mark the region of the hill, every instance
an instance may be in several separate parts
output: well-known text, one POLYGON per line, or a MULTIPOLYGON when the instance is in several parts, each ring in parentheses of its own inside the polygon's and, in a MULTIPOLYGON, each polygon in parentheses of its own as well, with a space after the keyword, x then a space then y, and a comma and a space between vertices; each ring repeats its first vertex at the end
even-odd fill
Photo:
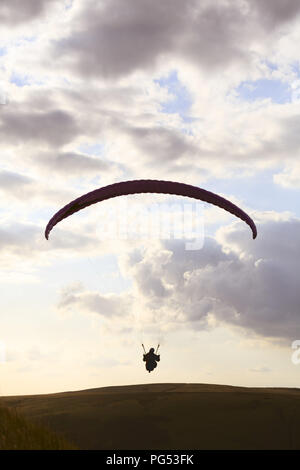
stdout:
POLYGON ((255 388, 202 384, 152 384, 101 388, 42 395, 1 397, 0 403, 18 410, 33 422, 44 425, 51 430, 63 435, 81 449, 263 449, 300 449, 300 434, 298 430, 298 424, 300 420, 300 389, 276 388, 255 388))
POLYGON ((63 438, 48 430, 45 427, 34 424, 15 411, 4 407, 0 407, 0 450, 58 450, 75 449, 75 447, 67 442, 63 438))

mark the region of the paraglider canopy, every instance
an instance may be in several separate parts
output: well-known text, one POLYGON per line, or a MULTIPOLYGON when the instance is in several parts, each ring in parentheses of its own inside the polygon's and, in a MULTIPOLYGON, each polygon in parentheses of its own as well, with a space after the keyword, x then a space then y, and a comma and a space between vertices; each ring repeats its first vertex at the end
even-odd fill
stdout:
POLYGON ((48 239, 50 232, 57 223, 69 216, 95 203, 103 201, 114 197, 140 193, 162 193, 189 197, 213 204, 231 213, 248 224, 252 231, 253 239, 257 237, 257 230, 253 221, 250 216, 237 206, 228 200, 214 193, 198 187, 187 184, 176 182, 156 180, 135 180, 116 183, 97 189, 75 199, 58 211, 50 220, 47 225, 44 236, 48 239))

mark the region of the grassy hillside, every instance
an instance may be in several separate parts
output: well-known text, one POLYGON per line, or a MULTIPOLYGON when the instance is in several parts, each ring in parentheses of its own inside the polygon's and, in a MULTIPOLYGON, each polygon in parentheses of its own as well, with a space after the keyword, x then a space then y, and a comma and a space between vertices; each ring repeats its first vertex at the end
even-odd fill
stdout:
POLYGON ((69 444, 62 438, 55 435, 55 433, 51 432, 43 427, 32 423, 15 411, 4 407, 0 407, 0 450, 62 450, 76 448, 69 444))
POLYGON ((198 384, 153 384, 103 388, 47 395, 8 397, 2 397, 0 402, 18 410, 35 422, 42 423, 52 430, 64 435, 82 449, 300 449, 300 435, 298 427, 300 420, 300 389, 251 388, 198 384))

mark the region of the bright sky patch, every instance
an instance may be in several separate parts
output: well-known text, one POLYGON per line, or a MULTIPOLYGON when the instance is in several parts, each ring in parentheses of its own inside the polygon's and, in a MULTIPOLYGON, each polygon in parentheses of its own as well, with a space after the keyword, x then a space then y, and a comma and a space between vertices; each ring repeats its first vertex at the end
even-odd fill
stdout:
POLYGON ((79 151, 90 155, 100 155, 103 153, 104 149, 104 145, 102 144, 93 144, 83 143, 85 144, 81 144, 78 148, 79 151))
POLYGON ((171 99, 161 104, 161 111, 164 113, 171 114, 178 113, 184 120, 189 120, 187 114, 189 110, 192 103, 192 99, 190 94, 186 87, 182 84, 178 78, 177 71, 172 71, 166 78, 162 78, 154 81, 162 87, 167 88, 169 94, 172 96, 171 99))
POLYGON ((291 91, 290 86, 286 83, 276 79, 261 79, 254 81, 246 81, 242 82, 236 90, 240 98, 246 101, 251 101, 267 99, 271 99, 275 103, 283 104, 284 103, 290 102, 291 96, 291 91))

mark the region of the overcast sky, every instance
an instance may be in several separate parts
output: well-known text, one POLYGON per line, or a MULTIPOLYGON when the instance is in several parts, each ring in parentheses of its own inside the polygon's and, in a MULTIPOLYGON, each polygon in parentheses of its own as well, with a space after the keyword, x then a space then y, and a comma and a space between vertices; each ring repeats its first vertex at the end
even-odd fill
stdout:
POLYGON ((123 384, 161 382, 199 382, 254 386, 300 386, 300 367, 291 362, 292 342, 300 338, 300 272, 299 257, 300 235, 300 2, 296 0, 165 0, 161 1, 139 0, 3 0, 0 5, 0 219, 0 284, 1 288, 0 371, 0 394, 44 393, 123 384), (43 234, 50 216, 74 198, 99 187, 119 181, 145 178, 178 181, 202 187, 226 197, 247 212, 257 224, 258 236, 253 240, 248 226, 221 209, 175 197, 150 195, 121 198, 88 208, 57 225, 47 241, 43 234), (190 250, 184 237, 146 231, 151 214, 164 208, 163 218, 181 216, 185 206, 196 212, 204 238, 197 249, 190 250), (146 375, 142 357, 141 341, 149 348, 161 342, 161 364, 153 373, 146 375), (131 233, 124 237, 114 230, 121 214, 125 217, 131 233), (138 228, 136 210, 143 214, 138 228))

